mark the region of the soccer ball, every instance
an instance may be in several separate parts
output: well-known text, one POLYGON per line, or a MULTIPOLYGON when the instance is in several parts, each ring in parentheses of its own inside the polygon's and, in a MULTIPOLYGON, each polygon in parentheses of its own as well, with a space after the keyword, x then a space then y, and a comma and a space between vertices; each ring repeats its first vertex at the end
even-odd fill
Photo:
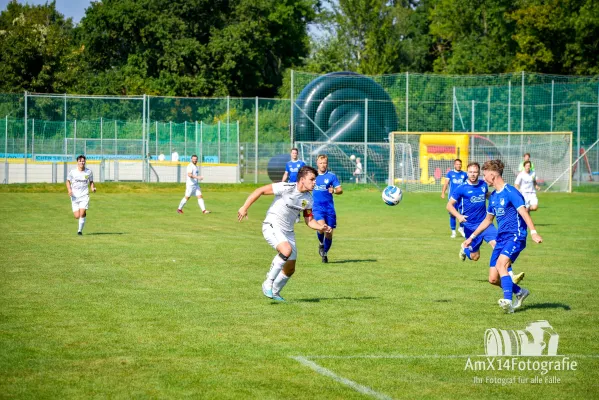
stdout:
POLYGON ((350 160, 353 161, 356 159, 355 155, 352 154, 350 157, 350 160))
POLYGON ((402 199, 403 195, 402 190, 398 187, 390 185, 385 188, 382 193, 382 198, 385 203, 390 206, 394 206, 400 203, 402 199))

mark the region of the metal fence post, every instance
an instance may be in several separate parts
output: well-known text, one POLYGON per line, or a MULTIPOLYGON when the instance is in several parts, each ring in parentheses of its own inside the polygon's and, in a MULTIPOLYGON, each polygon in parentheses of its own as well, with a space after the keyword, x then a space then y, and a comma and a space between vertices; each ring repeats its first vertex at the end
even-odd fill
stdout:
MULTIPOLYGON (((368 113, 369 107, 368 98, 365 98, 365 111, 364 134, 364 168, 362 172, 363 174, 364 179, 363 183, 367 183, 367 179, 368 153, 368 113)), ((355 178, 360 179, 360 175, 355 178)))
POLYGON ((74 139, 73 152, 73 156, 76 156, 76 149, 77 131, 77 120, 74 120, 74 139))
MULTIPOLYGON (((171 156, 172 157, 173 150, 172 147, 172 121, 169 121, 169 150, 170 150, 169 152, 171 156)), ((171 159, 172 162, 172 158, 171 159)))
POLYGON ((115 157, 118 153, 117 154, 118 143, 117 138, 118 140, 118 134, 117 130, 118 130, 117 124, 117 120, 115 120, 114 123, 114 132, 115 136, 114 143, 114 153, 115 157))
POLYGON ((25 123, 24 130, 24 177, 25 183, 27 183, 27 153, 28 155, 27 147, 28 125, 28 100, 27 91, 25 91, 24 98, 24 121, 25 123))
POLYGON ((290 106, 291 110, 290 119, 290 132, 291 148, 295 147, 294 144, 294 72, 292 68, 291 73, 291 81, 290 106))
POLYGON ((221 157, 221 124, 220 119, 217 124, 218 145, 218 162, 220 163, 222 162, 221 157))
POLYGON ((101 155, 101 159, 105 158, 104 157, 103 152, 103 119, 104 118, 100 117, 100 143, 101 155))
POLYGON ((64 97, 64 146, 64 153, 66 156, 68 152, 67 145, 67 133, 68 129, 67 116, 67 95, 65 92, 64 97))
POLYGON ((239 120, 236 121, 237 138, 236 143, 237 141, 237 180, 238 184, 240 182, 241 172, 240 151, 240 127, 239 120))
POLYGON ((259 120, 259 101, 257 95, 255 98, 255 155, 255 176, 254 183, 258 183, 258 142, 259 120))
MULTIPOLYGON (((581 137, 581 104, 579 100, 577 103, 577 150, 576 155, 577 159, 580 154, 581 154, 580 149, 581 151, 581 140, 580 135, 581 137)), ((579 160, 576 165, 577 171, 577 186, 581 185, 580 184, 581 174, 582 170, 580 160, 579 160)))
POLYGON ((405 129, 407 133, 409 130, 409 74, 410 73, 406 72, 406 110, 405 108, 406 116, 406 117, 405 129))
POLYGON ((184 154, 186 158, 187 156, 187 121, 185 121, 184 124, 184 154))
POLYGON ((34 146, 35 134, 35 119, 32 119, 32 135, 31 140, 32 152, 31 150, 32 155, 32 159, 36 158, 35 157, 35 150, 34 146))
POLYGON ((453 95, 452 100, 452 132, 455 132, 455 105, 456 93, 456 89, 454 85, 452 91, 453 95))

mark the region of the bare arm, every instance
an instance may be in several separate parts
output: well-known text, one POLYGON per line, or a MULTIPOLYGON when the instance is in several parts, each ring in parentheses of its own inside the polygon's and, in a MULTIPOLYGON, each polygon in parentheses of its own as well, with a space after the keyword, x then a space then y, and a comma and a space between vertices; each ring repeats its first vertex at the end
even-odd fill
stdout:
POLYGON ((522 206, 517 209, 518 212, 524 220, 531 232, 531 236, 533 240, 537 243, 542 243, 542 237, 537 233, 533 222, 526 207, 522 206))
POLYGON ((66 181, 66 186, 68 191, 68 195, 72 197, 72 191, 71 184, 69 180, 66 181))
POLYGON ((240 223, 244 219, 242 218, 247 218, 248 209, 255 201, 263 195, 274 195, 272 184, 268 184, 257 189, 247 198, 244 204, 238 211, 238 219, 240 223))
POLYGON ((456 202, 457 201, 452 198, 450 198, 446 206, 446 208, 450 214, 454 216, 461 223, 466 222, 467 218, 467 216, 460 214, 455 207, 456 202))
POLYGON ((188 172, 187 176, 193 179, 203 180, 203 176, 195 175, 194 175, 190 172, 188 172))
POLYGON ((287 182, 288 177, 288 173, 286 170, 281 181, 282 182, 287 182))
POLYGON ((335 187, 334 189, 331 185, 328 190, 330 194, 335 194, 339 195, 343 193, 343 190, 341 186, 335 187))
POLYGON ((90 187, 92 191, 93 192, 95 193, 96 192, 96 188, 94 183, 91 179, 90 182, 90 187))
POLYGON ((330 233, 333 229, 327 225, 323 222, 322 224, 314 219, 312 214, 312 210, 304 210, 304 220, 307 226, 315 230, 319 231, 323 233, 330 233))
POLYGON ((442 188, 441 197, 443 199, 445 198, 445 194, 447 190, 449 183, 449 179, 445 178, 444 178, 445 180, 442 188))
POLYGON ((491 225, 494 219, 494 215, 492 214, 487 214, 486 218, 485 218, 471 235, 470 237, 466 239, 463 243, 463 247, 468 247, 471 243, 473 239, 481 233, 488 227, 491 225))

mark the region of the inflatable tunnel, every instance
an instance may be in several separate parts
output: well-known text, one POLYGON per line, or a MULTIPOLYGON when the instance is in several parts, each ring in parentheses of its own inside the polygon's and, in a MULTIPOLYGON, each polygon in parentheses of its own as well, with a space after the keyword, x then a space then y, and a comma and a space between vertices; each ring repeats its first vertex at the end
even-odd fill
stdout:
POLYGON ((294 112, 294 140, 299 141, 316 141, 357 142, 364 141, 365 122, 366 118, 365 99, 368 99, 368 128, 367 133, 369 142, 384 142, 388 140, 388 133, 397 130, 398 124, 397 114, 391 99, 381 86, 370 78, 351 72, 336 72, 321 76, 315 79, 306 86, 295 101, 294 112))

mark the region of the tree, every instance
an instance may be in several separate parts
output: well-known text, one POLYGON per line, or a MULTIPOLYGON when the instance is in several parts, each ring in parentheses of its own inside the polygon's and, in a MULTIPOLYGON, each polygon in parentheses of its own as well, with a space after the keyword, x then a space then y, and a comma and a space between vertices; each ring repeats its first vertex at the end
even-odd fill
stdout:
POLYGON ((283 71, 308 53, 306 26, 314 17, 314 0, 236 0, 105 0, 92 4, 81 24, 78 39, 85 48, 85 59, 89 68, 88 79, 84 84, 88 93, 102 90, 117 94, 147 93, 160 95, 203 96, 219 95, 272 96, 281 83, 283 71))
POLYGON ((64 92, 72 85, 77 76, 78 55, 80 51, 72 46, 73 25, 71 19, 65 19, 56 9, 54 2, 38 6, 23 5, 14 0, 7 4, 7 9, 0 14, 0 91, 7 92, 22 91, 45 92, 49 93, 64 92))

